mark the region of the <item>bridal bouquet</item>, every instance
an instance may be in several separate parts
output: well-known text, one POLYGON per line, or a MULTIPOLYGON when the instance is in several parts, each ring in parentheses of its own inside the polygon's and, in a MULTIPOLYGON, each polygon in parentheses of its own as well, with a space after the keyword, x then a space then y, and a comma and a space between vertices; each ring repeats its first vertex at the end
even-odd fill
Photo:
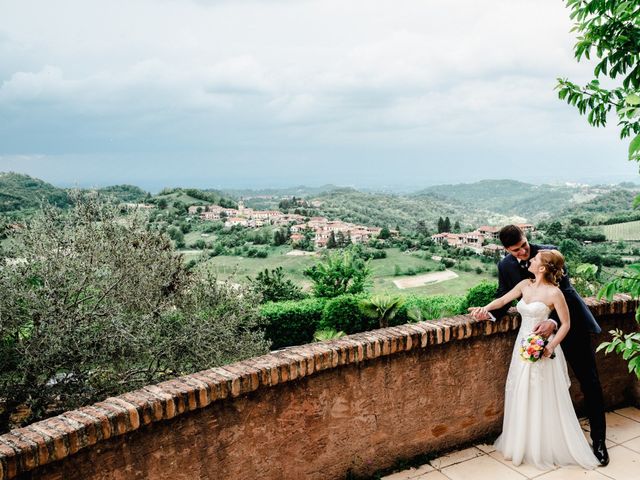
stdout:
MULTIPOLYGON (((540 360, 543 356, 544 349, 548 342, 546 338, 540 335, 531 333, 521 339, 520 348, 520 355, 523 360, 533 362, 540 360)), ((554 358, 556 354, 552 354, 550 358, 554 358)))

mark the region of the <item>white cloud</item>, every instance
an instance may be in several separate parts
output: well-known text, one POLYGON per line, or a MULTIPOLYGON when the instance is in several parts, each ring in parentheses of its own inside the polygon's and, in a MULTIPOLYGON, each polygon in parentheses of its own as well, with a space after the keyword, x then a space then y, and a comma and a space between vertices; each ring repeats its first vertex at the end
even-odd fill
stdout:
MULTIPOLYGON (((568 76, 580 82, 590 76, 590 66, 574 63, 568 11, 559 0, 509 0, 441 2, 433 0, 376 1, 354 0, 242 1, 114 0, 108 3, 86 0, 35 1, 0 1, 0 18, 5 19, 0 34, 0 106, 7 114, 8 124, 0 129, 0 144, 9 152, 28 153, 36 151, 78 152, 77 137, 68 133, 81 126, 96 152, 112 150, 114 137, 127 138, 130 143, 118 147, 151 152, 167 149, 169 140, 175 150, 255 147, 255 156, 262 159, 265 148, 278 144, 295 149, 327 147, 338 151, 344 146, 427 149, 443 142, 455 142, 457 149, 471 139, 470 150, 477 152, 481 143, 488 146, 521 144, 529 136, 538 147, 542 138, 548 138, 548 149, 556 148, 567 137, 588 131, 584 120, 557 99, 553 88, 556 76, 568 76), (54 124, 59 130, 47 132, 54 124)), ((596 135, 598 143, 615 142, 604 137, 596 135)))

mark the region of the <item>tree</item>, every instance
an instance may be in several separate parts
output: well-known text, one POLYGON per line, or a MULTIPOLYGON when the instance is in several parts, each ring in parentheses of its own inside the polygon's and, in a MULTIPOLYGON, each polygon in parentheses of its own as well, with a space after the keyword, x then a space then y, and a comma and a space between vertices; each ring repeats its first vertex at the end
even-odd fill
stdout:
POLYGON ((635 135, 629 146, 629 160, 640 161, 640 97, 639 93, 640 85, 640 6, 637 1, 587 0, 567 0, 566 4, 571 11, 571 17, 574 21, 574 30, 579 34, 574 49, 575 58, 578 62, 585 58, 591 61, 591 53, 595 53, 597 60, 594 69, 594 79, 582 87, 564 78, 558 78, 557 86, 559 98, 576 107, 581 115, 586 114, 588 123, 597 127, 606 125, 608 114, 614 109, 618 119, 621 138, 635 135), (607 77, 613 81, 621 79, 613 88, 605 88, 600 85, 600 77, 607 77))
POLYGON ((582 250, 582 246, 575 240, 571 238, 564 238, 560 243, 558 247, 560 251, 565 257, 568 260, 574 259, 580 256, 582 250))
POLYGON ((446 232, 451 232, 451 222, 448 216, 447 216, 444 221, 443 224, 443 231, 446 232))
MULTIPOLYGON (((608 114, 615 109, 621 138, 633 136, 628 151, 628 160, 640 161, 640 54, 640 6, 637 1, 587 0, 567 0, 566 4, 571 11, 571 18, 575 21, 573 30, 578 32, 578 41, 573 48, 577 62, 584 57, 589 60, 593 50, 598 59, 594 68, 594 78, 583 87, 559 77, 557 86, 559 98, 576 107, 581 115, 586 114, 588 123, 597 127, 606 125, 608 114), (599 77, 605 77, 618 83, 610 88, 605 88, 600 85, 599 77)), ((633 371, 640 379, 640 332, 626 334, 616 329, 611 342, 602 343, 597 349, 606 349, 606 354, 615 351, 628 361, 629 371, 633 371)), ((611 299, 616 292, 627 291, 637 298, 640 294, 640 264, 629 265, 627 272, 604 287, 598 295, 611 299)), ((640 195, 634 201, 634 206, 640 205, 640 195)))
POLYGON ((339 248, 343 248, 347 245, 347 241, 346 237, 342 231, 338 231, 337 235, 335 237, 336 242, 336 246, 339 248))
POLYGON ((387 226, 383 226, 378 236, 379 239, 384 240, 389 239, 391 236, 389 228, 387 226))
POLYGON ((331 231, 326 245, 327 249, 334 249, 337 247, 337 243, 335 235, 333 231, 331 231))
POLYGON ((549 236, 554 237, 558 236, 562 234, 563 228, 562 224, 558 221, 554 221, 548 225, 545 231, 545 234, 549 236))
POLYGON ((223 285, 205 274, 188 273, 180 255, 176 255, 168 236, 147 228, 147 220, 141 212, 120 217, 115 206, 103 204, 94 197, 79 197, 71 210, 63 211, 47 206, 17 233, 10 255, 14 261, 0 262, 0 396, 5 402, 0 417, 0 429, 7 430, 11 415, 23 405, 31 411, 27 421, 35 420, 171 377, 211 367, 224 362, 266 352, 267 348, 260 329, 260 318, 252 292, 223 285))
POLYGON ((287 239, 286 233, 281 230, 282 229, 278 229, 274 231, 273 240, 273 244, 274 246, 278 246, 282 245, 286 243, 287 239))
POLYGON ((444 219, 441 217, 440 216, 437 223, 437 227, 438 233, 442 233, 445 232, 445 226, 444 219))
POLYGON ((419 235, 428 236, 429 234, 428 227, 427 229, 426 222, 423 220, 418 220, 416 226, 416 231, 419 235))
POLYGON ((272 270, 266 269, 262 271, 253 279, 248 277, 252 290, 262 297, 262 302, 290 300, 298 300, 304 298, 305 296, 300 287, 285 277, 284 271, 282 267, 278 267, 272 270))
POLYGON ((187 213, 188 208, 186 204, 181 201, 177 200, 173 202, 173 207, 178 213, 183 214, 187 213))
POLYGON ((461 229, 460 225, 458 221, 456 221, 453 227, 453 232, 456 233, 460 233, 461 229))
POLYGON ((334 253, 327 256, 324 261, 312 266, 304 271, 304 275, 310 277, 313 283, 313 291, 315 296, 320 297, 335 297, 344 294, 355 294, 363 292, 370 282, 371 271, 367 262, 355 256, 350 251, 344 251, 341 253, 334 253))

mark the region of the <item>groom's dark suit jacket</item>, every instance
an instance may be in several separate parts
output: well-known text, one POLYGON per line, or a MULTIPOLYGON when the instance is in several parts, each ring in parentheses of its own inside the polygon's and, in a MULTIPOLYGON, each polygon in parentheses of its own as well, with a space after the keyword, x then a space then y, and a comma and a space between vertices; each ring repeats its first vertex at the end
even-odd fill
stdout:
MULTIPOLYGON (((565 274, 560 282, 559 287, 563 293, 568 305, 570 315, 571 331, 580 330, 595 333, 600 333, 601 329, 584 301, 571 284, 565 268, 565 274)), ((532 277, 527 269, 521 266, 518 260, 512 255, 509 254, 498 263, 499 282, 497 294, 497 299, 508 292, 524 279, 532 277)), ((530 244, 530 258, 532 258, 537 254, 539 250, 550 249, 556 249, 556 247, 549 245, 540 245, 530 244)), ((505 315, 510 306, 506 306, 491 312, 494 316, 498 319, 505 315)), ((558 320, 555 310, 549 316, 558 320)))

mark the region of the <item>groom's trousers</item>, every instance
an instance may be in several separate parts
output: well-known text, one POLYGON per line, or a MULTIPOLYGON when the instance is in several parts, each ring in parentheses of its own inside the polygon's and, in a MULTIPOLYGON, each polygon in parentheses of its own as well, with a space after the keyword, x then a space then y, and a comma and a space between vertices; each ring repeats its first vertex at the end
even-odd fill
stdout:
POLYGON ((586 413, 589 420, 592 440, 605 439, 606 429, 603 394, 596 367, 595 354, 592 344, 591 334, 580 327, 575 328, 572 321, 571 329, 561 344, 564 355, 580 384, 584 397, 586 413))

